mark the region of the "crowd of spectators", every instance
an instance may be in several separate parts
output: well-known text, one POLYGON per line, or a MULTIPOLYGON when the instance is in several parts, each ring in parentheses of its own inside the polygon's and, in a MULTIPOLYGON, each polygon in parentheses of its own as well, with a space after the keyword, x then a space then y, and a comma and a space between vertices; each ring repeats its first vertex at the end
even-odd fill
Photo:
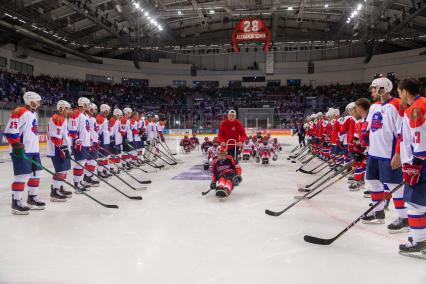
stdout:
MULTIPOLYGON (((121 84, 113 84, 89 81, 85 81, 41 75, 36 76, 13 73, 0 69, 0 102, 4 104, 22 102, 22 94, 26 91, 35 91, 43 97, 43 105, 52 106, 59 100, 63 99, 75 104, 79 96, 85 96, 98 104, 104 103, 121 108, 128 106, 143 112, 161 112, 170 118, 171 127, 190 128, 198 127, 215 128, 230 108, 263 108, 268 107, 274 109, 275 127, 288 127, 293 125, 295 121, 302 120, 306 112, 312 112, 323 111, 330 106, 344 108, 348 103, 362 97, 369 97, 368 84, 333 85, 312 87, 313 86, 293 86, 218 88, 210 88, 206 89, 181 87, 177 88, 168 87, 160 88, 141 86, 132 86, 121 84)), ((426 81, 421 81, 423 85, 422 91, 425 91, 426 81)))

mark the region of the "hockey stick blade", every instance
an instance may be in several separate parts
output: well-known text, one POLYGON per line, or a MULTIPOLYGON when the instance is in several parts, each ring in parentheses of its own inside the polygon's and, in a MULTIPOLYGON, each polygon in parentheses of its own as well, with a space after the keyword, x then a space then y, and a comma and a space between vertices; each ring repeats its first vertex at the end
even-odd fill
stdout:
POLYGON ((209 189, 209 190, 202 192, 202 196, 203 196, 209 193, 212 189, 209 189))
POLYGON ((329 245, 334 242, 336 238, 328 239, 324 239, 307 235, 304 236, 304 241, 308 242, 309 243, 320 245, 329 245))
POLYGON ((299 169, 299 171, 305 174, 312 174, 310 175, 315 174, 311 171, 307 171, 303 169, 299 169))
POLYGON ((146 187, 134 187, 133 190, 138 191, 145 190, 148 188, 146 187))
MULTIPOLYGON (((300 200, 300 199, 307 199, 306 197, 303 196, 294 196, 294 199, 296 199, 296 200, 300 200)), ((308 198, 309 199, 309 198, 308 198)))
POLYGON ((150 184, 153 182, 150 180, 146 180, 148 181, 137 181, 141 184, 150 184))
POLYGON ((293 160, 293 161, 290 162, 295 163, 297 162, 293 160))
POLYGON ((129 199, 136 200, 142 200, 142 197, 140 196, 128 196, 129 199))
POLYGON ((280 212, 277 212, 266 209, 265 212, 265 214, 272 216, 279 216, 283 213, 280 212))
POLYGON ((114 209, 119 209, 118 205, 111 205, 107 204, 103 204, 101 205, 107 208, 114 209))

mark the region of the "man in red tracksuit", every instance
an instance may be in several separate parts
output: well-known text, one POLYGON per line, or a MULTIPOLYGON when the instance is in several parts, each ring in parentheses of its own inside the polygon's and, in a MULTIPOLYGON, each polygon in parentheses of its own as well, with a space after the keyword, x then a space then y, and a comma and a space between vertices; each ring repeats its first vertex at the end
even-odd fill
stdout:
POLYGON ((246 133, 244 127, 240 121, 236 119, 236 111, 231 109, 228 113, 228 118, 223 121, 222 122, 219 128, 218 137, 220 143, 223 146, 227 145, 228 150, 228 154, 232 156, 237 162, 237 157, 239 156, 239 152, 242 144, 246 138, 246 133), (235 139, 235 141, 227 141, 231 139, 235 139))

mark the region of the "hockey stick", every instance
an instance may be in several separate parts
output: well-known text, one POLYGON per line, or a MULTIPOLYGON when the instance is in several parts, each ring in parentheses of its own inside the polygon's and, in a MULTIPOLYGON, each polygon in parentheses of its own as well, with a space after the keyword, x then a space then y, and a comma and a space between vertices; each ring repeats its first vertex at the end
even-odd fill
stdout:
POLYGON ((153 141, 157 142, 153 146, 159 153, 158 155, 162 154, 165 157, 163 158, 167 158, 167 159, 172 162, 176 162, 177 164, 177 161, 173 156, 168 153, 163 152, 159 147, 156 146, 159 144, 160 144, 158 139, 154 139, 153 141))
MULTIPOLYGON (((118 205, 114 205, 106 204, 98 200, 90 195, 84 191, 82 191, 78 188, 71 184, 71 183, 64 179, 64 180, 62 181, 71 187, 92 200, 102 206, 106 208, 117 209, 119 208, 118 205)), ((41 168, 53 176, 55 176, 55 173, 45 167, 37 162, 29 158, 24 154, 23 158, 29 161, 38 167, 41 168)))
MULTIPOLYGON (((342 175, 337 179, 333 181, 329 184, 325 186, 319 190, 314 193, 313 195, 307 196, 306 199, 311 199, 317 195, 338 182, 350 174, 354 172, 354 170, 350 170, 352 171, 348 171, 342 175)), ((301 196, 295 196, 295 199, 303 199, 306 197, 301 196)), ((313 192, 308 192, 311 193, 313 192)))
POLYGON ((214 190, 210 188, 209 190, 202 192, 202 196, 206 195, 207 194, 211 191, 214 190))
MULTIPOLYGON (((304 195, 298 199, 282 210, 280 211, 274 211, 266 209, 265 212, 265 214, 272 216, 279 216, 281 215, 297 204, 302 200, 306 198, 309 195, 316 189, 312 189, 314 190, 308 192, 304 195)), ((336 173, 332 178, 342 173, 345 169, 343 168, 336 172, 336 173)), ((329 180, 325 180, 318 186, 320 186, 328 181, 329 180)))
POLYGON ((155 153, 147 148, 144 150, 154 155, 154 157, 158 158, 169 165, 177 165, 177 163, 175 162, 170 163, 170 162, 166 160, 160 155, 155 153))
MULTIPOLYGON (((148 161, 145 161, 138 158, 137 159, 137 160, 142 162, 142 164, 145 164, 157 169, 161 169, 164 168, 164 165, 158 165, 154 163, 154 162, 147 158, 144 159, 148 161)), ((126 145, 132 149, 132 150, 136 150, 132 145, 128 144, 126 145)), ((127 152, 123 150, 123 152, 127 154, 127 155, 134 156, 128 152, 127 152)), ((139 169, 145 172, 145 173, 149 173, 142 169, 138 168, 135 169, 139 169)), ((147 150, 146 148, 145 150, 147 150)))
POLYGON ((306 185, 302 188, 309 188, 318 182, 329 174, 333 171, 343 163, 345 162, 343 161, 330 168, 330 170, 325 173, 310 184, 306 185))
POLYGON ((306 147, 302 147, 296 154, 292 156, 291 155, 287 158, 289 159, 292 158, 290 159, 294 159, 298 157, 308 149, 308 147, 304 146, 306 147))
POLYGON ((290 152, 290 154, 296 151, 300 146, 301 145, 298 145, 294 147, 290 152))
MULTIPOLYGON (((113 174, 116 177, 121 181, 132 189, 137 191, 142 190, 148 189, 145 187, 135 187, 130 184, 118 175, 116 173, 112 172, 109 173, 113 174)), ((96 160, 92 155, 88 154, 91 159, 96 161, 96 160)), ((102 166, 104 169, 109 170, 106 166, 102 165, 99 166, 102 166)), ((98 150, 97 152, 99 152, 98 150)))
POLYGON ((303 169, 300 169, 300 172, 307 174, 316 174, 320 172, 327 167, 328 167, 328 161, 323 161, 323 162, 319 164, 319 165, 312 169, 308 171, 303 169), (317 171, 315 173, 315 170, 324 165, 325 163, 326 165, 317 171))
POLYGON ((371 207, 356 219, 344 229, 334 237, 330 239, 325 239, 312 236, 308 235, 305 235, 304 238, 305 241, 313 244, 322 245, 329 245, 331 244, 355 225, 365 216, 366 216, 382 203, 384 201, 391 197, 394 192, 395 192, 405 184, 401 183, 393 189, 387 194, 379 201, 371 207))
MULTIPOLYGON (((125 196, 130 199, 137 200, 142 200, 142 196, 130 196, 126 194, 116 187, 111 184, 106 180, 101 177, 92 171, 88 170, 90 172, 96 177, 103 182, 121 194, 125 196)), ((69 159, 84 169, 85 167, 80 163, 74 159, 72 158, 69 159)))
POLYGON ((300 170, 307 164, 315 158, 315 156, 313 156, 309 158, 305 164, 301 163, 303 164, 297 169, 296 168, 296 172, 300 170))
POLYGON ((166 149, 168 153, 174 156, 178 154, 176 153, 172 153, 166 142, 163 143, 160 139, 159 142, 161 145, 162 143, 163 148, 164 148, 166 149), (165 144, 165 147, 164 146, 165 144))
MULTIPOLYGON (((125 171, 124 172, 138 182, 142 184, 149 184, 152 182, 149 180, 145 181, 141 181, 137 179, 132 175, 129 173, 125 171)), ((101 149, 107 153, 108 154, 112 156, 116 156, 109 151, 102 147, 99 148, 101 149)), ((135 169, 138 169, 146 173, 148 173, 148 172, 142 169, 138 168, 135 169)), ((98 151, 98 153, 100 153, 103 157, 103 154, 102 153, 98 151)), ((112 162, 110 159, 108 160, 115 164, 117 163, 112 162)), ((110 172, 111 172, 108 168, 107 170, 110 172)))

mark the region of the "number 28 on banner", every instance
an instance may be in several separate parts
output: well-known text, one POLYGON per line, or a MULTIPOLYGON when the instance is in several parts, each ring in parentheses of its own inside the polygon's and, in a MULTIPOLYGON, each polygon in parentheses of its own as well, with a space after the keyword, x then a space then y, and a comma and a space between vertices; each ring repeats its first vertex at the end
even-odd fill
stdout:
POLYGON ((267 52, 269 47, 270 39, 270 32, 263 20, 259 19, 253 19, 243 19, 238 22, 233 33, 232 38, 233 48, 234 52, 238 52, 238 43, 242 41, 265 41, 264 51, 267 52))

